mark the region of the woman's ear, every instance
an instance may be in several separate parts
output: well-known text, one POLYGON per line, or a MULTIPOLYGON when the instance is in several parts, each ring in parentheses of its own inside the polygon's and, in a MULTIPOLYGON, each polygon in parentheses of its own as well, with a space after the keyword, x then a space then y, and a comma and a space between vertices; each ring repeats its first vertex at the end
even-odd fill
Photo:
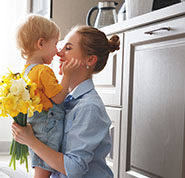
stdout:
POLYGON ((37 42, 37 47, 40 49, 42 49, 44 45, 44 38, 39 38, 39 40, 37 42))
POLYGON ((93 66, 97 61, 98 60, 96 55, 91 55, 88 59, 86 63, 86 65, 91 66, 93 66))

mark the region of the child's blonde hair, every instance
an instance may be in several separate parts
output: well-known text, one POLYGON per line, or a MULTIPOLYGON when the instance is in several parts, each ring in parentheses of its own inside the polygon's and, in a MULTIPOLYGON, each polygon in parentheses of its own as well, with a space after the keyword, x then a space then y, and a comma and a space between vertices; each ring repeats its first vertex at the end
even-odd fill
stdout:
POLYGON ((32 53, 38 48, 36 48, 36 44, 39 39, 39 38, 43 38, 47 41, 51 39, 56 37, 60 38, 60 30, 56 23, 46 18, 39 15, 31 14, 19 25, 17 32, 16 39, 18 49, 21 51, 21 56, 25 59, 26 59, 33 54, 32 53))

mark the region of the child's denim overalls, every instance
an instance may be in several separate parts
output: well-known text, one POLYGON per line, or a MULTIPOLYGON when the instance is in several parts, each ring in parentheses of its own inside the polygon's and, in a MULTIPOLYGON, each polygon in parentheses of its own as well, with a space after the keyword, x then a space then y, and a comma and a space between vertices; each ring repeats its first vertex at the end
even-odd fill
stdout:
MULTIPOLYGON (((28 118, 28 122, 31 124, 35 135, 39 140, 53 149, 57 151, 59 151, 62 143, 64 127, 64 121, 65 113, 63 105, 63 103, 57 105, 53 103, 53 107, 48 110, 50 111, 44 111, 44 110, 40 113, 36 111, 33 116, 28 118)), ((49 171, 54 172, 54 169, 53 169, 39 157, 30 149, 31 156, 32 162, 32 167, 40 167, 49 171)), ((29 72, 36 64, 32 64, 26 68, 25 73, 24 71, 24 76, 27 76, 29 72)))

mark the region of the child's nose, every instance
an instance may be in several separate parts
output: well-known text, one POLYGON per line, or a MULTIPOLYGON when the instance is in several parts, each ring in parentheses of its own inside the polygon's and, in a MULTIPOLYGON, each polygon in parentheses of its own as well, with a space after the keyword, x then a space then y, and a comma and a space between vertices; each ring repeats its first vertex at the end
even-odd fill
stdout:
POLYGON ((63 49, 59 47, 60 48, 57 48, 58 53, 63 49))
POLYGON ((57 53, 57 56, 62 57, 63 55, 62 49, 59 49, 57 53))

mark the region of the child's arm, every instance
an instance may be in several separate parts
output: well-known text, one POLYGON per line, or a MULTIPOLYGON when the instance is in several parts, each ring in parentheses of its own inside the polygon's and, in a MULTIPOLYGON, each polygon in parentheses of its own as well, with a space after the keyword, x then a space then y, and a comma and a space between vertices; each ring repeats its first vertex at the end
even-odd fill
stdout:
POLYGON ((64 101, 65 98, 68 93, 69 86, 72 73, 80 66, 80 61, 77 59, 72 58, 68 63, 68 61, 64 62, 63 67, 62 65, 63 72, 64 74, 62 79, 61 84, 63 88, 58 94, 51 98, 51 99, 54 103, 59 104, 63 101, 64 101))

